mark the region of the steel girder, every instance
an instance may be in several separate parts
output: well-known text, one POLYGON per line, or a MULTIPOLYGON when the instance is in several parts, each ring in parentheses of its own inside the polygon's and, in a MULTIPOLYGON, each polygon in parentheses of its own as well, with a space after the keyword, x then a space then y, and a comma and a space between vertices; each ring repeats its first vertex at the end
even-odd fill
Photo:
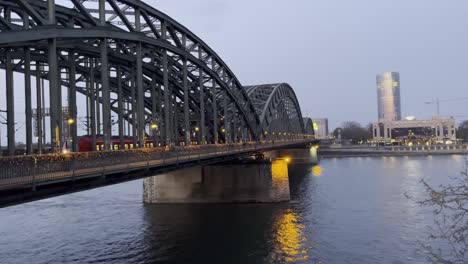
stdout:
POLYGON ((256 112, 260 119, 262 129, 265 135, 305 134, 305 132, 302 115, 296 95, 290 85, 285 83, 280 83, 278 84, 270 84, 245 87, 250 99, 256 110, 256 112))
MULTIPOLYGON (((27 87, 33 75, 39 84, 42 79, 49 80, 51 119, 50 132, 52 147, 58 148, 63 127, 60 123, 62 86, 66 87, 70 103, 76 104, 76 92, 83 94, 88 98, 88 116, 91 120, 91 131, 94 138, 100 133, 99 125, 102 118, 106 150, 110 148, 111 124, 111 110, 119 115, 119 134, 122 143, 124 121, 132 126, 134 142, 141 147, 149 133, 148 124, 156 123, 161 129, 160 141, 164 144, 178 143, 181 136, 189 144, 191 132, 200 130, 198 143, 245 140, 249 137, 258 141, 265 131, 277 126, 283 131, 303 132, 303 125, 293 120, 302 117, 295 98, 277 103, 277 95, 294 94, 289 86, 283 85, 273 91, 264 112, 260 115, 255 101, 242 86, 230 69, 213 50, 189 30, 161 12, 138 0, 98 0, 92 1, 70 0, 68 6, 57 5, 54 0, 0 0, 0 67, 5 69, 8 77, 15 71, 24 73, 27 87), (288 120, 287 125, 273 123, 279 120, 288 120)), ((13 109, 12 102, 13 81, 7 78, 9 110, 13 109)), ((14 139, 14 118, 9 117, 9 138, 14 139)), ((31 106, 31 88, 26 87, 26 109, 31 106)), ((71 113, 76 118, 76 105, 70 105, 71 113)), ((30 149, 32 135, 28 132, 28 153, 30 149)), ((76 123, 71 128, 76 140, 76 123)), ((39 107, 44 107, 44 102, 38 101, 39 107)), ((27 123, 31 118, 31 113, 27 113, 27 123)), ((9 146, 10 152, 15 148, 9 146)))

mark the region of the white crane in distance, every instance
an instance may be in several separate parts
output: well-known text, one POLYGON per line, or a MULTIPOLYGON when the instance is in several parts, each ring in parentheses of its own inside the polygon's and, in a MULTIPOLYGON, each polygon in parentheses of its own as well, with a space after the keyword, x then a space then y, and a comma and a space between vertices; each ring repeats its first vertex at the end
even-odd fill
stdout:
POLYGON ((437 114, 438 117, 440 114, 440 103, 450 102, 459 101, 463 101, 468 100, 468 97, 458 97, 460 98, 444 99, 440 100, 439 98, 434 99, 436 100, 429 101, 425 101, 425 104, 436 104, 437 114))

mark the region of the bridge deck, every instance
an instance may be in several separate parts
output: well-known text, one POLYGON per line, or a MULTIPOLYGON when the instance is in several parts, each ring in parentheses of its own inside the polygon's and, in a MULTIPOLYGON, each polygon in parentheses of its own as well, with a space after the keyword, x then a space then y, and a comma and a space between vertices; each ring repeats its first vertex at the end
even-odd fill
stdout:
POLYGON ((161 149, 144 149, 103 153, 98 152, 85 154, 81 153, 65 155, 48 155, 6 158, 0 159, 0 207, 78 191, 142 178, 186 167, 208 164, 233 159, 255 152, 299 146, 314 142, 314 140, 306 139, 262 143, 251 143, 224 145, 203 145, 194 147, 180 148, 168 151, 161 149))

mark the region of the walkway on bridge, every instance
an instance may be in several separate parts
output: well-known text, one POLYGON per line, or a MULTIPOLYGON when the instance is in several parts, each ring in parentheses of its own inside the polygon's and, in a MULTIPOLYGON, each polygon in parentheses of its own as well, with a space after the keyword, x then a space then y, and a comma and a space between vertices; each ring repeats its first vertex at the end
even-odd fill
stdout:
POLYGON ((164 148, 153 148, 118 151, 78 153, 23 156, 0 159, 0 207, 3 206, 50 195, 55 195, 118 183, 142 178, 187 167, 204 165, 258 154, 265 151, 286 148, 303 147, 316 141, 312 139, 296 139, 294 140, 258 143, 254 142, 225 145, 206 145, 175 148, 171 150, 164 148))

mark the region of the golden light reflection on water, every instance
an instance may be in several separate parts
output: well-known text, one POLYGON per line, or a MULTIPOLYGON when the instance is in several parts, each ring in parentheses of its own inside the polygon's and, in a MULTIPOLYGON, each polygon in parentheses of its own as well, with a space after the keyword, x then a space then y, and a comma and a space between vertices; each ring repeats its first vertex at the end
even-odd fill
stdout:
POLYGON ((312 175, 316 177, 318 177, 322 176, 322 170, 321 166, 317 165, 316 165, 312 167, 312 175))
POLYGON ((288 170, 288 165, 286 160, 283 159, 272 162, 271 167, 272 184, 271 189, 270 195, 272 200, 277 202, 284 201, 289 201, 290 197, 289 183, 288 170))
POLYGON ((286 160, 282 159, 279 159, 272 162, 271 169, 273 182, 275 182, 275 180, 287 180, 288 178, 288 163, 286 160))
POLYGON ((308 250, 305 246, 306 239, 303 233, 304 225, 299 222, 298 216, 296 213, 289 211, 280 216, 277 224, 276 239, 278 248, 277 249, 278 253, 281 253, 281 258, 287 262, 293 262, 310 259, 309 258, 308 250))
MULTIPOLYGON (((306 238, 303 233, 304 225, 300 223, 299 215, 289 210, 279 215, 275 222, 275 238, 276 242, 275 259, 288 262, 294 262, 309 259, 308 251, 305 245, 306 238)), ((271 167, 273 185, 288 188, 289 190, 288 164, 285 159, 279 159, 272 162, 271 167)))
POLYGON ((318 156, 317 151, 319 147, 317 146, 313 146, 310 148, 310 152, 311 158, 313 161, 317 161, 318 160, 318 156))

